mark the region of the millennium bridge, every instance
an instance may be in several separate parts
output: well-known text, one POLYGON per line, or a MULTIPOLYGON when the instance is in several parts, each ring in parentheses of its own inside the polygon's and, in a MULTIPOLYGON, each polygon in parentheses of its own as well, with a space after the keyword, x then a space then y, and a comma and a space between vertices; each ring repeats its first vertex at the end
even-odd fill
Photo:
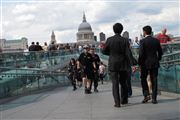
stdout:
MULTIPOLYGON (((180 120, 180 47, 180 43, 171 43, 162 45, 164 54, 162 59, 160 62, 160 66, 158 80, 158 104, 156 105, 150 103, 142 104, 141 101, 143 99, 140 81, 139 72, 138 70, 133 73, 132 77, 133 95, 129 99, 129 104, 125 105, 120 108, 113 108, 113 100, 111 88, 111 81, 107 73, 105 78, 105 82, 103 85, 99 83, 99 92, 90 94, 91 95, 84 94, 83 88, 79 88, 75 91, 72 91, 71 84, 67 76, 67 66, 71 58, 78 58, 79 54, 78 50, 69 51, 65 51, 37 52, 28 52, 6 53, 1 53, 0 56, 0 120, 132 120, 180 120)), ((106 64, 108 63, 108 56, 101 54, 100 50, 96 48, 96 53, 100 56, 101 60, 106 64)), ((132 48, 133 54, 137 60, 138 48, 132 48)))

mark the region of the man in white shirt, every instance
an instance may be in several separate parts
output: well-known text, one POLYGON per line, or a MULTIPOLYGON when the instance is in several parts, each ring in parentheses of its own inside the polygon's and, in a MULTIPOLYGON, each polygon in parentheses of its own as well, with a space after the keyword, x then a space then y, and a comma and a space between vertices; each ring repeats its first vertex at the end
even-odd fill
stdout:
POLYGON ((135 37, 135 40, 133 42, 133 48, 139 48, 139 42, 138 37, 135 37))

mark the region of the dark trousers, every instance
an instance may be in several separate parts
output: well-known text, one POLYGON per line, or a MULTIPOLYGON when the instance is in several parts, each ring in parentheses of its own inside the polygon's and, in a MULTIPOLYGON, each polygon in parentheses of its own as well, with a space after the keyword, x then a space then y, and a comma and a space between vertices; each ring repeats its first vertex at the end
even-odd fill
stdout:
POLYGON ((128 96, 131 96, 132 94, 132 89, 131 82, 131 78, 132 70, 131 70, 127 72, 128 76, 127 74, 127 82, 128 92, 128 96))
POLYGON ((147 69, 143 67, 141 69, 141 82, 143 94, 146 98, 149 94, 150 95, 149 89, 148 86, 147 81, 148 71, 150 73, 150 77, 152 86, 152 99, 155 100, 157 99, 157 80, 158 72, 158 68, 148 69, 147 69))
POLYGON ((103 81, 104 77, 104 74, 99 74, 99 80, 100 78, 102 85, 103 83, 104 79, 103 81))
POLYGON ((120 105, 120 103, 128 101, 128 95, 127 80, 126 82, 127 78, 127 72, 125 71, 121 71, 119 72, 110 72, 110 78, 112 81, 112 91, 114 99, 114 101, 116 105, 120 105), (121 86, 121 100, 120 98, 119 87, 119 83, 121 86))
POLYGON ((73 74, 70 74, 69 77, 70 81, 71 79, 71 83, 74 89, 75 87, 76 89, 76 83, 75 78, 73 74))
POLYGON ((94 77, 91 82, 90 89, 92 88, 92 84, 94 83, 94 89, 97 89, 98 85, 99 75, 98 77, 98 72, 95 72, 94 75, 94 77))

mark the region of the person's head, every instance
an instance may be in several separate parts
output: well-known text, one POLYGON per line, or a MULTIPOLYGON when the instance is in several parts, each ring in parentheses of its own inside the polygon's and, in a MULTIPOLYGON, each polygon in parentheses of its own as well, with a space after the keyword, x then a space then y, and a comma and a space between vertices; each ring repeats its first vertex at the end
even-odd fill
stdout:
POLYGON ((39 42, 36 42, 36 45, 39 45, 39 42))
POLYGON ((165 35, 167 31, 167 29, 165 28, 162 29, 162 34, 164 34, 165 35))
POLYGON ((94 54, 95 53, 95 49, 96 48, 92 47, 90 49, 90 54, 94 54))
POLYGON ((44 45, 47 46, 47 42, 44 42, 44 45))
POLYGON ((32 42, 31 44, 34 45, 36 43, 32 42))
POLYGON ((122 36, 127 39, 129 39, 129 33, 126 31, 125 31, 122 36))
POLYGON ((143 34, 144 36, 149 35, 151 35, 152 31, 152 30, 151 26, 147 25, 148 26, 144 26, 143 29, 143 34))
POLYGON ((78 59, 76 61, 77 66, 78 65, 80 64, 80 63, 78 59))
POLYGON ((88 53, 89 49, 89 46, 88 45, 84 45, 83 48, 85 53, 88 53))
POLYGON ((138 42, 138 37, 135 37, 135 42, 138 42))
POLYGON ((54 44, 54 41, 52 41, 51 44, 54 44))
POLYGON ((75 62, 76 62, 74 58, 71 58, 70 62, 72 63, 70 64, 75 64, 75 62))
POLYGON ((115 23, 113 26, 113 30, 115 34, 121 34, 121 33, 123 30, 123 25, 120 23, 115 23))

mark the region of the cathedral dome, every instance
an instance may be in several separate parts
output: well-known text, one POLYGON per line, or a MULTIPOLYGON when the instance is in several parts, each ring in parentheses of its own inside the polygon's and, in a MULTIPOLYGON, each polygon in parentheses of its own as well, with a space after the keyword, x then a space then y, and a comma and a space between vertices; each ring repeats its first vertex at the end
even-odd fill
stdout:
POLYGON ((79 31, 92 31, 92 29, 89 23, 85 22, 83 22, 79 25, 78 30, 79 31))
POLYGON ((79 25, 77 35, 76 33, 77 38, 77 42, 79 43, 86 44, 84 43, 88 44, 93 43, 95 42, 94 37, 94 32, 92 30, 91 25, 86 21, 85 12, 83 15, 83 20, 81 24, 79 25))
POLYGON ((79 25, 78 30, 79 31, 92 31, 91 25, 86 21, 86 18, 84 13, 83 18, 83 22, 79 25))

